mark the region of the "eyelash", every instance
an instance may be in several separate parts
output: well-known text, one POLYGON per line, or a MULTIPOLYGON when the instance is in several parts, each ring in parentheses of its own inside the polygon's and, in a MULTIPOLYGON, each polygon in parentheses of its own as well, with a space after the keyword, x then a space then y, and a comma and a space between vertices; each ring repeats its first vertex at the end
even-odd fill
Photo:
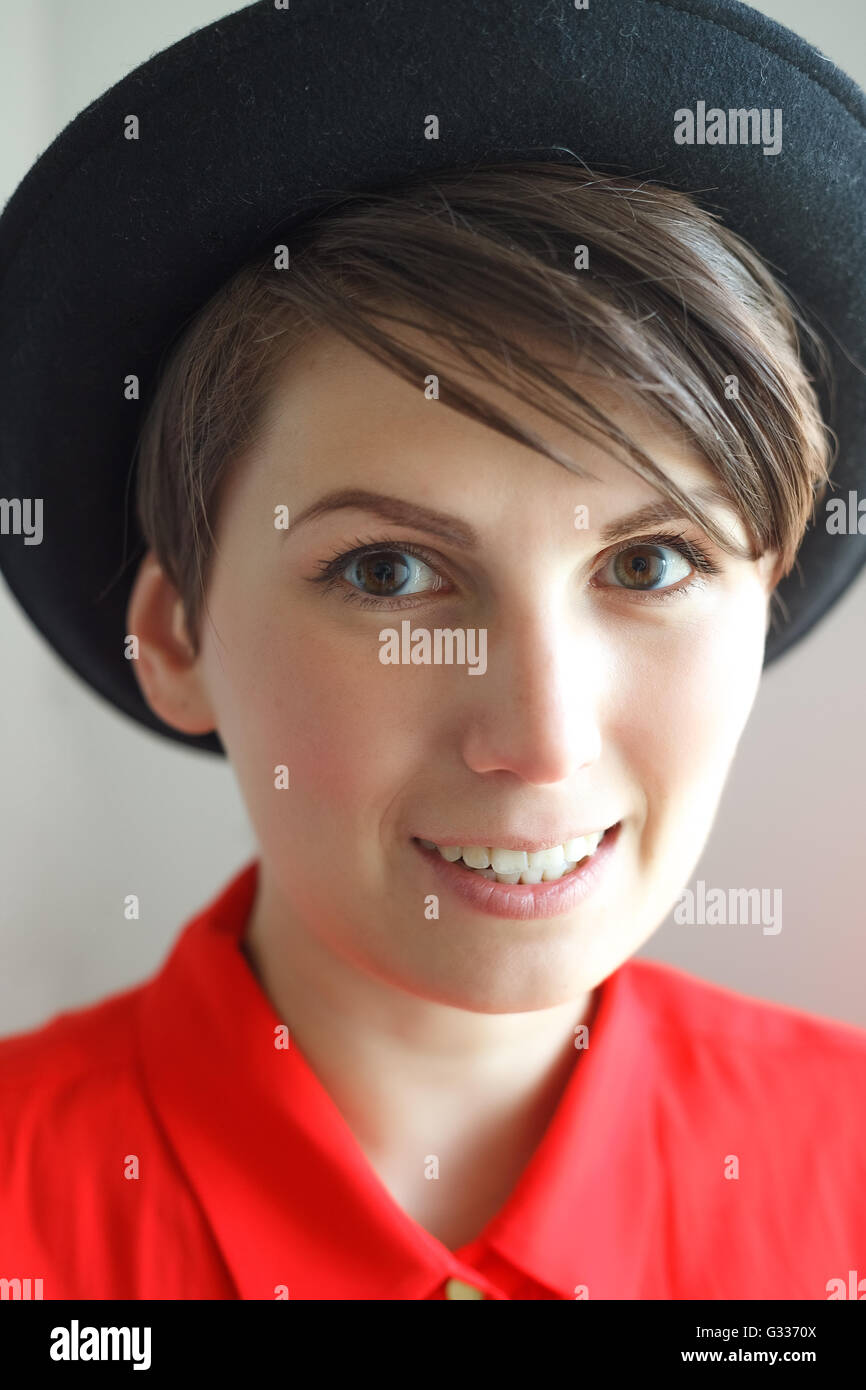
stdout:
MULTIPOLYGON (((325 593, 340 588, 343 600, 361 607, 391 611, 405 607, 414 607, 436 590, 428 590, 418 594, 390 598, 364 594, 342 577, 344 570, 354 561, 375 552, 387 551, 409 554, 435 570, 440 563, 437 557, 415 542, 356 538, 355 545, 349 550, 337 552, 319 564, 320 573, 309 581, 324 586, 325 593)), ((636 597, 641 601, 659 602, 684 596, 703 582, 699 576, 718 576, 722 569, 701 545, 679 533, 660 533, 632 538, 605 557, 604 565, 621 554, 632 549, 650 545, 665 546, 677 550, 699 574, 677 585, 658 590, 631 590, 624 586, 611 586, 616 592, 636 597)))

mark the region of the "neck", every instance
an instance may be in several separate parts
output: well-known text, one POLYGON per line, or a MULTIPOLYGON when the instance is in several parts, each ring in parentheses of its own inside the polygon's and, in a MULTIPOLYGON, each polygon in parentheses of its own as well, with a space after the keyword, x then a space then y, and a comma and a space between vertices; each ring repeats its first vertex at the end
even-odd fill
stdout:
POLYGON ((495 1151, 500 1169, 517 1174, 539 1142, 581 1053, 574 1046, 576 1025, 588 1022, 598 1002, 598 990, 553 1007, 517 1013, 480 1012, 437 1001, 371 972, 355 959, 331 949, 324 935, 299 922, 289 907, 274 894, 263 866, 258 891, 244 936, 243 951, 275 1011, 380 1174, 419 1170, 422 1157, 433 1153, 495 1151))

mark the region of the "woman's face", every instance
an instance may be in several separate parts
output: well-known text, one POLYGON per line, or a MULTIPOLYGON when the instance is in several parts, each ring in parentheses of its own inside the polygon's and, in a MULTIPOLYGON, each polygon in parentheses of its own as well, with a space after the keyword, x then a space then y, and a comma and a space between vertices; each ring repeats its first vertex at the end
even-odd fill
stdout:
MULTIPOLYGON (((235 769, 261 848, 262 901, 353 964, 422 997, 484 1012, 522 1012, 564 1003, 593 988, 647 939, 687 882, 708 834, 737 742, 753 702, 762 667, 771 556, 758 563, 732 558, 685 518, 629 526, 617 544, 603 538, 606 530, 662 496, 606 452, 526 406, 506 388, 471 379, 472 389, 557 444, 595 476, 584 478, 428 397, 337 336, 322 333, 286 365, 258 448, 232 477, 222 503, 199 658, 193 674, 235 769), (619 829, 585 892, 527 909, 533 889, 500 887, 474 876, 492 900, 484 905, 463 895, 441 856, 417 843, 542 848, 617 824, 619 829), (477 664, 385 664, 379 634, 408 621, 414 631, 464 630, 477 664), (389 521, 371 502, 327 502, 346 490, 360 490, 437 515, 389 521), (644 540, 660 533, 681 535, 719 570, 703 573, 673 545, 644 540), (353 562, 349 552, 366 544, 383 553, 353 562), (289 509, 289 529, 274 526, 280 507, 289 509), (277 788, 279 765, 288 768, 288 788, 277 788)), ((713 483, 699 456, 645 415, 579 384, 678 482, 691 489, 713 483)), ((405 338, 444 373, 443 354, 415 331, 405 338)), ((733 513, 716 504, 711 511, 741 542, 746 534, 733 513)))

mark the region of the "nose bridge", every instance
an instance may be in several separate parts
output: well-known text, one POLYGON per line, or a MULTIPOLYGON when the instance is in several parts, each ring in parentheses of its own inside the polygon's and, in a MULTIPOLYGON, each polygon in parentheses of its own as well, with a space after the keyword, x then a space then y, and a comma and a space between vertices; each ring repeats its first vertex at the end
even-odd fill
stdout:
POLYGON ((602 748, 598 714, 598 651, 589 625, 581 623, 577 614, 537 604, 504 611, 487 634, 487 671, 474 685, 464 735, 464 759, 474 771, 510 770, 526 781, 539 783, 560 781, 597 759, 602 748))

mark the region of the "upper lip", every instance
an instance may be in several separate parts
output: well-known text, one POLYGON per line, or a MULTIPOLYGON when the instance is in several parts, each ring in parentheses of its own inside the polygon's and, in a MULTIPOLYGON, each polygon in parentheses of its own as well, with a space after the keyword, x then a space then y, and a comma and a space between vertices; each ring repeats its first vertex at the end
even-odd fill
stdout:
POLYGON ((472 833, 464 838, 457 838, 452 831, 443 837, 432 834, 417 835, 413 838, 431 841, 439 846, 450 847, 456 846, 467 847, 474 846, 506 849, 518 851, 523 850, 532 853, 565 844, 569 839, 582 838, 610 828, 619 822, 598 821, 589 829, 571 832, 560 838, 515 835, 506 833, 496 833, 492 835, 472 833))

